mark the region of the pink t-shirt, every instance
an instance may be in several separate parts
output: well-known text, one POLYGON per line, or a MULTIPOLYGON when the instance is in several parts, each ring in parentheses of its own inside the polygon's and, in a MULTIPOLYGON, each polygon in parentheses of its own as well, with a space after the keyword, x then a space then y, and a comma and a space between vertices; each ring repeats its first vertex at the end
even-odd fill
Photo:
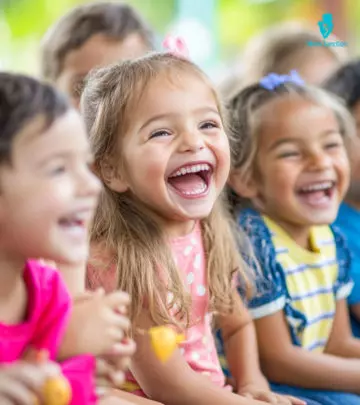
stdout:
MULTIPOLYGON (((22 324, 8 325, 0 322, 0 363, 10 363, 22 358, 28 349, 48 350, 51 360, 56 360, 57 352, 62 338, 64 334, 71 311, 71 299, 66 287, 59 273, 55 270, 45 266, 34 260, 29 260, 24 270, 24 280, 26 284, 28 293, 28 311, 26 320, 22 324)), ((63 373, 69 381, 72 388, 72 398, 71 405, 90 405, 96 403, 94 376, 95 370, 95 362, 92 356, 83 355, 75 357, 65 361, 61 365, 63 373)))
MULTIPOLYGON (((192 306, 191 313, 192 325, 185 333, 186 338, 180 347, 180 351, 191 368, 195 371, 209 377, 213 383, 221 387, 225 386, 225 379, 219 361, 212 332, 211 319, 211 315, 208 310, 209 297, 206 276, 206 263, 200 225, 198 222, 193 231, 189 234, 183 237, 176 238, 171 241, 171 246, 175 262, 180 270, 185 284, 192 296, 192 306)), ((114 268, 109 269, 101 273, 93 268, 89 268, 88 275, 92 288, 99 288, 102 284, 94 285, 94 280, 100 281, 109 288, 111 285, 115 285, 115 275, 114 268)), ((127 380, 126 389, 137 395, 145 396, 144 393, 137 384, 133 376, 129 373, 127 380)))

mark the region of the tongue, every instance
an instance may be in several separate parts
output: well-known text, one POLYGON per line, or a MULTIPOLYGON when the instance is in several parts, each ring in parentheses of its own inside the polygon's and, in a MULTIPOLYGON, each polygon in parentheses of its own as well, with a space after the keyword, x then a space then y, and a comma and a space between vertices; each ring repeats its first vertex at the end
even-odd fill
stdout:
POLYGON ((187 174, 175 177, 169 178, 168 181, 171 185, 179 191, 182 192, 189 192, 204 187, 206 184, 202 177, 197 174, 193 173, 189 174, 187 174))
POLYGON ((323 191, 312 191, 314 192, 301 193, 301 195, 309 204, 314 205, 315 205, 324 201, 324 200, 328 198, 325 192, 323 191))

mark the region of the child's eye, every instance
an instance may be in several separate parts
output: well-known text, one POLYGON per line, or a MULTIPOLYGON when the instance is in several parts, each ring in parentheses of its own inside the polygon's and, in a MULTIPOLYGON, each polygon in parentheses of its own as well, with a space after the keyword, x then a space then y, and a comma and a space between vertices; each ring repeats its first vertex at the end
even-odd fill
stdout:
POLYGON ((213 121, 208 121, 201 123, 200 128, 201 129, 208 129, 219 128, 219 124, 213 121))
POLYGON ((154 132, 150 135, 150 139, 157 137, 162 137, 170 135, 171 134, 167 131, 163 130, 159 130, 154 132))
POLYGON ((49 170, 49 174, 52 176, 55 176, 60 175, 66 172, 66 169, 65 165, 61 165, 54 167, 49 170))
POLYGON ((279 158, 281 159, 286 158, 297 157, 301 154, 299 152, 293 151, 287 151, 289 152, 284 152, 279 154, 279 158))
POLYGON ((334 149, 339 147, 342 145, 338 142, 330 142, 332 143, 327 143, 325 146, 326 149, 334 149))

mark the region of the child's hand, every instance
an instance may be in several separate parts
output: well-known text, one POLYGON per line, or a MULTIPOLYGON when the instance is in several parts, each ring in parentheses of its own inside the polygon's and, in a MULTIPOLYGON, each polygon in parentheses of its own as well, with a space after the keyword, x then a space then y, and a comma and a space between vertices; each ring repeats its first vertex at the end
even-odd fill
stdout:
POLYGON ((85 353, 90 353, 96 356, 111 355, 121 354, 123 349, 121 342, 130 328, 130 322, 126 314, 130 299, 127 293, 121 292, 116 292, 106 295, 103 290, 99 290, 93 293, 89 292, 74 300, 73 313, 62 345, 60 349, 60 358, 65 359, 77 355, 85 353))
POLYGON ((115 356, 105 356, 97 358, 97 368, 96 372, 97 382, 97 386, 102 388, 109 387, 122 389, 121 388, 125 380, 125 374, 131 362, 131 358, 135 352, 136 348, 135 342, 131 339, 125 339, 122 343, 122 348, 121 353, 115 356))
POLYGON ((60 370, 59 366, 51 362, 47 362, 43 364, 33 364, 26 362, 19 361, 8 365, 2 365, 0 368, 0 405, 34 405, 36 399, 41 402, 41 393, 43 385, 48 378, 54 377, 60 375, 60 370))
POLYGON ((260 389, 252 385, 242 387, 238 394, 245 397, 275 405, 306 405, 306 402, 294 397, 290 396, 286 396, 274 393, 269 390, 260 389))

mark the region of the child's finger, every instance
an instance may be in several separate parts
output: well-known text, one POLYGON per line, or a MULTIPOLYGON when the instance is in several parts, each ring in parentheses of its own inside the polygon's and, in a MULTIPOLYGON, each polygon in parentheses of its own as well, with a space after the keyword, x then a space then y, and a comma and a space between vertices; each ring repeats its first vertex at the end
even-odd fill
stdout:
POLYGON ((129 318, 127 317, 114 312, 110 313, 108 318, 111 323, 118 328, 120 328, 124 331, 129 331, 131 327, 131 323, 129 318))
POLYGON ((304 401, 298 398, 291 396, 287 396, 287 397, 292 405, 305 405, 307 404, 306 401, 304 401))
POLYGON ((130 303, 130 295, 122 291, 117 291, 112 293, 111 293, 106 296, 105 299, 108 305, 115 310, 119 308, 124 305, 129 305, 130 303))
POLYGON ((121 371, 117 371, 112 373, 111 372, 110 378, 116 388, 121 388, 121 387, 125 381, 125 374, 121 371))
POLYGON ((283 405, 292 405, 292 404, 288 396, 278 395, 276 395, 277 400, 276 404, 283 405))
POLYGON ((125 356, 131 356, 135 353, 136 349, 136 345, 134 341, 129 339, 129 343, 126 339, 125 343, 117 343, 113 345, 111 353, 108 354, 112 355, 110 354, 125 356))
POLYGON ((33 405, 34 401, 34 395, 32 391, 27 387, 19 381, 15 381, 12 379, 5 378, 2 378, 0 388, 1 396, 1 404, 7 403, 2 398, 3 396, 8 399, 10 404, 29 405, 33 405))
POLYGON ((96 361, 96 375, 100 377, 100 378, 104 377, 107 378, 110 374, 110 373, 114 371, 114 367, 111 366, 106 360, 101 358, 97 358, 96 361))
POLYGON ((96 393, 99 398, 100 398, 106 395, 109 391, 109 387, 102 386, 98 386, 97 388, 96 386, 96 393))

